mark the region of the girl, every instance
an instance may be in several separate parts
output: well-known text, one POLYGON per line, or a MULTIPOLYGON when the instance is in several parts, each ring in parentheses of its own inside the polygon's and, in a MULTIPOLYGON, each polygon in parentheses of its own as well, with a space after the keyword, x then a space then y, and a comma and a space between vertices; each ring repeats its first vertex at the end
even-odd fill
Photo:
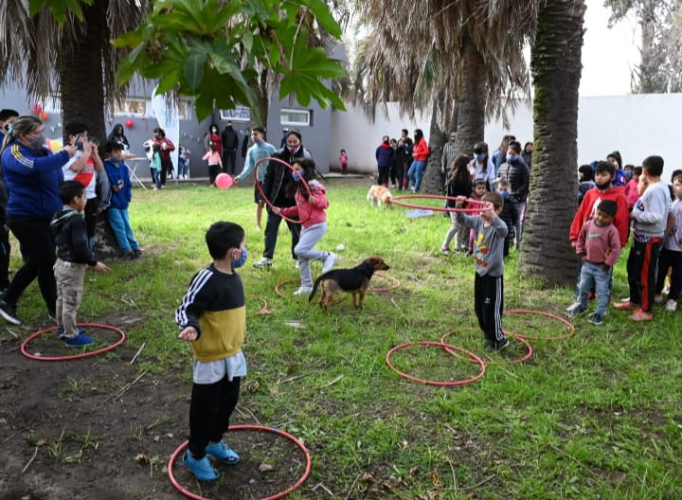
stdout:
POLYGON ((329 207, 325 188, 319 181, 320 176, 315 167, 315 163, 309 159, 296 159, 293 164, 292 178, 295 182, 293 186, 296 205, 285 208, 273 207, 273 213, 289 217, 298 217, 302 222, 303 227, 298 243, 293 250, 298 258, 301 280, 301 286, 294 292, 294 296, 309 295, 312 291, 313 282, 311 275, 310 260, 318 260, 323 262, 322 275, 330 270, 336 261, 337 255, 333 253, 316 250, 314 247, 327 232, 327 227, 325 210, 329 207), (308 185, 310 192, 300 180, 305 179, 308 185))
MULTIPOLYGON (((486 182, 482 179, 476 179, 473 183, 473 190, 471 193, 470 198, 474 200, 481 200, 488 190, 487 191, 486 182)), ((474 250, 475 232, 472 228, 469 233, 469 244, 467 252, 467 256, 473 255, 474 250)))
POLYGON ((625 190, 625 194, 629 211, 633 211, 632 210, 635 204, 640 195, 638 192, 638 188, 639 180, 642 174, 642 166, 634 167, 632 176, 626 185, 625 190))
MULTIPOLYGON (((446 196, 454 198, 460 196, 468 197, 472 191, 472 185, 471 176, 468 169, 468 165, 471 159, 464 155, 459 155, 455 159, 451 167, 446 188, 446 196)), ((450 212, 451 226, 446 234, 444 242, 440 249, 443 254, 448 255, 450 250, 449 247, 451 241, 456 234, 455 245, 455 250, 466 250, 469 231, 465 226, 457 222, 457 212, 450 212)), ((455 207, 456 201, 448 199, 446 207, 455 207)))
POLYGON ((344 148, 340 151, 340 155, 339 160, 341 165, 342 171, 342 175, 347 175, 348 173, 348 157, 346 152, 344 148))
POLYGON ((160 176, 161 168, 162 168, 161 161, 161 155, 160 157, 161 148, 159 144, 152 144, 152 156, 150 164, 150 168, 153 184, 153 190, 156 191, 161 188, 160 176))
POLYGON ((412 184, 412 192, 417 193, 420 187, 422 175, 425 168, 430 151, 424 137, 421 129, 415 129, 415 135, 414 146, 412 156, 414 159, 408 171, 407 177, 412 184))
POLYGON ((578 204, 580 205, 582 201, 585 194, 588 191, 596 187, 594 180, 594 174, 591 165, 581 165, 578 170, 579 179, 578 180, 578 192, 577 196, 578 200, 578 204))
POLYGON ((215 186, 215 179, 222 169, 222 161, 221 156, 218 152, 216 143, 210 142, 209 146, 210 150, 203 156, 203 160, 207 161, 208 165, 209 178, 209 182, 211 186, 215 186))
POLYGON ((469 165, 469 168, 473 181, 483 180, 487 191, 490 191, 492 185, 495 179, 495 166, 489 156, 487 143, 484 142, 480 142, 474 145, 474 158, 469 165))

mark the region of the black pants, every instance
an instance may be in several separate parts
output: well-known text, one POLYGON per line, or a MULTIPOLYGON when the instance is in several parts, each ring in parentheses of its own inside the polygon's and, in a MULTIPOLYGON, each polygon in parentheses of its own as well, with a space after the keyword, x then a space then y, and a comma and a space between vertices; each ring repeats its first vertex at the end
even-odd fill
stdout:
POLYGON ((649 242, 645 242, 633 241, 627 263, 627 269, 630 294, 630 302, 636 305, 640 305, 644 312, 651 313, 653 307, 656 284, 656 270, 661 244, 661 238, 654 238, 649 242))
POLYGON ((9 230, 6 230, 2 221, 0 221, 0 290, 6 289, 9 285, 9 273, 10 252, 11 248, 9 238, 9 230))
POLYGON ((388 184, 389 172, 390 167, 386 166, 387 167, 378 167, 378 177, 377 184, 380 185, 386 185, 388 184))
POLYGON ((395 174, 397 181, 399 190, 407 189, 407 179, 406 174, 409 167, 407 163, 401 159, 396 162, 395 174))
POLYGON ((213 185, 217 176, 220 172, 220 165, 216 164, 215 164, 208 165, 209 182, 212 186, 213 185))
POLYGON ((483 330, 486 341, 493 342, 501 342, 505 337, 502 329, 503 299, 503 276, 496 277, 487 275, 481 276, 475 272, 475 312, 481 329, 483 330))
POLYGON ((86 224, 86 229, 88 240, 93 240, 91 239, 95 237, 97 218, 98 202, 98 198, 97 197, 88 199, 84 210, 84 216, 86 224))
POLYGON ((190 407, 190 425, 189 450, 195 458, 200 459, 205 456, 205 449, 209 442, 219 442, 229 427, 229 420, 238 402, 240 390, 240 377, 236 377, 230 382, 226 374, 223 379, 213 384, 193 384, 190 407))
POLYGON ((398 162, 394 161, 389 168, 389 176, 391 184, 392 185, 396 185, 396 179, 397 175, 396 170, 397 163, 398 162))
MULTIPOLYGON (((265 258, 273 259, 278 236, 279 227, 283 218, 276 214, 268 207, 267 212, 267 221, 265 231, 265 248, 263 254, 265 258)), ((294 249, 298 243, 301 230, 301 225, 287 221, 286 222, 292 237, 291 250, 292 258, 296 260, 297 258, 294 249)))
POLYGON ((223 166, 224 172, 233 175, 235 174, 236 164, 236 150, 225 150, 223 153, 223 166))
POLYGON ((56 249, 49 220, 30 217, 9 217, 8 225, 15 237, 19 240, 25 261, 23 266, 17 271, 6 292, 3 300, 12 305, 16 305, 19 298, 32 281, 37 277, 41 293, 49 311, 54 312, 56 308, 57 289, 53 269, 56 259, 55 253, 56 249))
POLYGON ((161 186, 165 186, 168 175, 173 173, 173 166, 172 159, 168 158, 170 159, 165 160, 161 159, 161 186))
POLYGON ((670 250, 662 248, 660 252, 658 263, 658 268, 656 284, 656 294, 661 294, 669 268, 672 267, 672 271, 670 289, 668 296, 668 300, 678 301, 682 288, 682 252, 670 250))

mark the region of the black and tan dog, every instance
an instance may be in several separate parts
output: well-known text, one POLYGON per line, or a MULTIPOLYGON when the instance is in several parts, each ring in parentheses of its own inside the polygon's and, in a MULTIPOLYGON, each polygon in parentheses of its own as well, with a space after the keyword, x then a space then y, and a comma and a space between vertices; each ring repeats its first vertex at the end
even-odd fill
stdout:
POLYGON ((340 290, 352 294, 354 306, 362 308, 364 297, 370 281, 375 271, 391 269, 380 256, 372 256, 354 268, 350 269, 336 269, 329 271, 318 277, 314 284, 313 289, 309 297, 309 302, 312 300, 319 286, 321 290, 320 306, 324 309, 327 314, 330 314, 330 307, 336 294, 340 290), (359 302, 356 302, 356 295, 359 295, 359 302))

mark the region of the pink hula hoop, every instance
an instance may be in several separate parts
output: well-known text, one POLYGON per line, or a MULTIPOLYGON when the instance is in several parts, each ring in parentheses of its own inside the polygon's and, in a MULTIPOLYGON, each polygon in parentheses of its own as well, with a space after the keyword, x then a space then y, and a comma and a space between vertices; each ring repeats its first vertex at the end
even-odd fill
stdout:
POLYGON ((77 327, 86 327, 102 329, 112 331, 120 335, 119 340, 112 344, 99 349, 83 353, 73 355, 57 356, 38 356, 28 352, 28 344, 33 340, 47 333, 54 332, 60 328, 56 326, 41 330, 33 334, 24 340, 21 345, 21 353, 26 357, 33 360, 42 361, 64 361, 80 359, 96 356, 114 349, 125 342, 126 336, 122 330, 116 327, 108 325, 92 323, 78 323, 77 327))
POLYGON ((463 201, 469 205, 477 205, 479 206, 468 208, 444 207, 440 207, 407 203, 395 200, 414 199, 435 199, 453 201, 457 201, 457 198, 440 195, 416 194, 410 195, 401 195, 390 198, 391 203, 402 207, 445 212, 478 213, 482 211, 492 210, 493 206, 492 203, 468 198, 463 201))
MULTIPOLYGON (((264 192, 261 184, 258 179, 257 171, 259 163, 266 161, 274 161, 284 165, 293 172, 294 170, 293 166, 287 162, 277 158, 271 157, 266 157, 257 161, 254 168, 255 172, 254 179, 255 185, 261 196, 266 203, 271 209, 275 207, 271 201, 267 197, 264 192)), ((286 221, 296 224, 301 224, 307 220, 300 220, 292 219, 280 214, 276 214, 286 221)), ((301 181, 305 187, 309 196, 312 196, 309 186, 303 177, 301 181)))

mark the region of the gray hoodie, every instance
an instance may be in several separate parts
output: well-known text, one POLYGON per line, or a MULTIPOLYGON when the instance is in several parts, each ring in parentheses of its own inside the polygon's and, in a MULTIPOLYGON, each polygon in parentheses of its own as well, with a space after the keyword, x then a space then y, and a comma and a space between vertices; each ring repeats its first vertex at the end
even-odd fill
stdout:
POLYGON ((476 271, 479 276, 484 276, 499 277, 504 275, 504 262, 503 258, 504 240, 508 232, 507 225, 503 220, 496 216, 489 226, 485 227, 485 222, 480 215, 470 216, 461 213, 457 213, 457 218, 458 222, 474 230, 474 258, 476 266, 476 271))

